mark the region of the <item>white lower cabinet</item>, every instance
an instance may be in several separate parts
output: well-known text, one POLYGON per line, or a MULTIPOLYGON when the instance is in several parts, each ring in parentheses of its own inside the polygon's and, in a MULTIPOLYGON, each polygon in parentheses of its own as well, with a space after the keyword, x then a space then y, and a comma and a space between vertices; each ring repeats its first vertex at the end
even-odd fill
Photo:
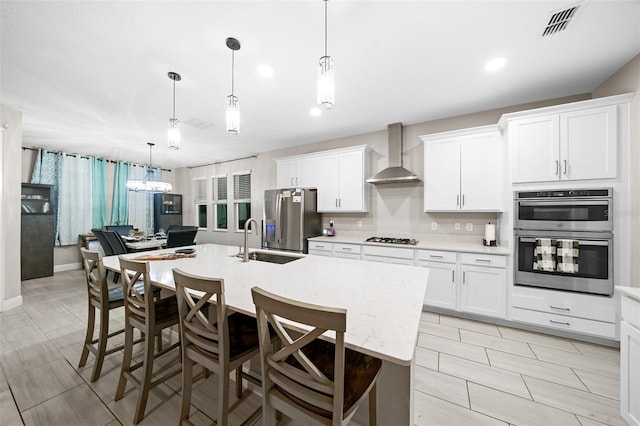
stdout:
POLYGON ((361 260, 361 246, 357 244, 333 243, 333 256, 335 257, 352 259, 361 260))
POLYGON ((309 254, 314 255, 328 256, 331 257, 333 256, 333 243, 323 242, 309 241, 308 248, 309 254))
POLYGON ((486 316, 505 318, 506 308, 506 257, 497 255, 481 255, 470 253, 461 253, 425 250, 418 250, 418 265, 430 268, 429 279, 424 301, 426 305, 486 316))
POLYGON ((612 297, 600 296, 518 286, 513 286, 511 300, 511 320, 518 321, 554 329, 582 333, 610 339, 616 339, 616 310, 615 302, 612 297))
POLYGON ((385 263, 408 265, 414 265, 414 250, 412 249, 378 246, 363 246, 363 254, 362 259, 366 261, 371 261, 385 263))
POLYGON ((620 384, 621 388, 620 397, 620 407, 622 417, 631 425, 640 425, 640 313, 640 301, 625 295, 621 298, 620 355, 621 356, 620 375, 620 384))

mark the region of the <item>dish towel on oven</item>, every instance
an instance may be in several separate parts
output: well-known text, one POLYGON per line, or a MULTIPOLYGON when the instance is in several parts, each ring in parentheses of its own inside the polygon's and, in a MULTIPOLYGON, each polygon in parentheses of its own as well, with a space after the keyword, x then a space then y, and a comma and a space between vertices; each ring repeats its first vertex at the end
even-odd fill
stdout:
POLYGON ((557 271, 565 273, 577 273, 578 271, 579 241, 575 240, 562 239, 557 241, 556 247, 557 257, 557 271))
POLYGON ((551 272, 556 272, 556 240, 539 238, 536 238, 535 258, 534 261, 533 270, 551 272))

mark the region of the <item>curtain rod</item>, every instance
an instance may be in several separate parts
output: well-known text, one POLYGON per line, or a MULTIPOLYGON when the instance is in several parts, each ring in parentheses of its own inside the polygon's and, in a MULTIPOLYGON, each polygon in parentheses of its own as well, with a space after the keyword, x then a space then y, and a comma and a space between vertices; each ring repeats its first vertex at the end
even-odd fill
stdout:
MULTIPOLYGON (((68 156, 90 159, 92 157, 78 154, 70 154, 58 151, 46 150, 49 152, 61 154, 68 156)), ((38 151, 43 148, 24 147, 20 147, 24 150, 38 151)), ((111 163, 118 163, 118 161, 102 158, 94 157, 100 160, 105 161, 111 163)), ((132 166, 147 167, 148 165, 139 164, 135 163, 130 163, 132 166)), ((161 168, 162 172, 163 171, 171 172, 171 169, 165 169, 161 168)))
POLYGON ((211 163, 203 164, 195 166, 188 166, 189 170, 190 169, 209 166, 213 165, 217 165, 229 162, 244 160, 245 159, 256 158, 259 156, 256 154, 252 155, 238 158, 220 161, 215 162, 211 163))

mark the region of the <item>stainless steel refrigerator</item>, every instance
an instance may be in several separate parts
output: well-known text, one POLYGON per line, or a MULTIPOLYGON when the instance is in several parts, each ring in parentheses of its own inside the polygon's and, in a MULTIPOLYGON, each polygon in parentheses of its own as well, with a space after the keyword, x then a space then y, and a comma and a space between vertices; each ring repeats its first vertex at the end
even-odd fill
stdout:
POLYGON ((321 217, 317 210, 317 190, 306 188, 294 188, 290 189, 283 189, 265 190, 263 221, 262 244, 264 248, 298 252, 303 253, 308 253, 308 238, 322 235, 322 224, 321 217))

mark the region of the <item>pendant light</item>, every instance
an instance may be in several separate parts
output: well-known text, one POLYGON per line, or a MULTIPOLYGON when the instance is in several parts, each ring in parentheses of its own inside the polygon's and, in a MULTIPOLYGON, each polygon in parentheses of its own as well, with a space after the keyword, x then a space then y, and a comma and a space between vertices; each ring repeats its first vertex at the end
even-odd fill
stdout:
POLYGON ((173 82, 173 114, 168 123, 168 147, 171 149, 180 149, 181 143, 180 126, 180 122, 175 116, 175 82, 181 80, 180 74, 173 72, 169 72, 168 76, 173 82))
POLYGON ((333 108, 335 95, 334 78, 334 63, 332 58, 327 55, 327 4, 328 0, 323 0, 325 13, 324 18, 325 29, 324 34, 324 55, 319 60, 318 73, 317 102, 320 107, 324 109, 329 109, 333 108))
POLYGON ((148 142, 149 150, 149 163, 145 177, 141 180, 127 180, 127 190, 139 192, 145 192, 164 193, 169 192, 173 189, 171 183, 154 180, 152 174, 151 166, 152 162, 152 155, 151 153, 154 143, 148 142))
POLYGON ((240 42, 234 38, 230 37, 226 39, 226 45, 232 51, 231 84, 231 95, 227 96, 226 115, 226 131, 233 134, 238 134, 239 132, 240 118, 238 98, 234 94, 234 73, 235 65, 234 60, 236 51, 240 49, 240 42))

